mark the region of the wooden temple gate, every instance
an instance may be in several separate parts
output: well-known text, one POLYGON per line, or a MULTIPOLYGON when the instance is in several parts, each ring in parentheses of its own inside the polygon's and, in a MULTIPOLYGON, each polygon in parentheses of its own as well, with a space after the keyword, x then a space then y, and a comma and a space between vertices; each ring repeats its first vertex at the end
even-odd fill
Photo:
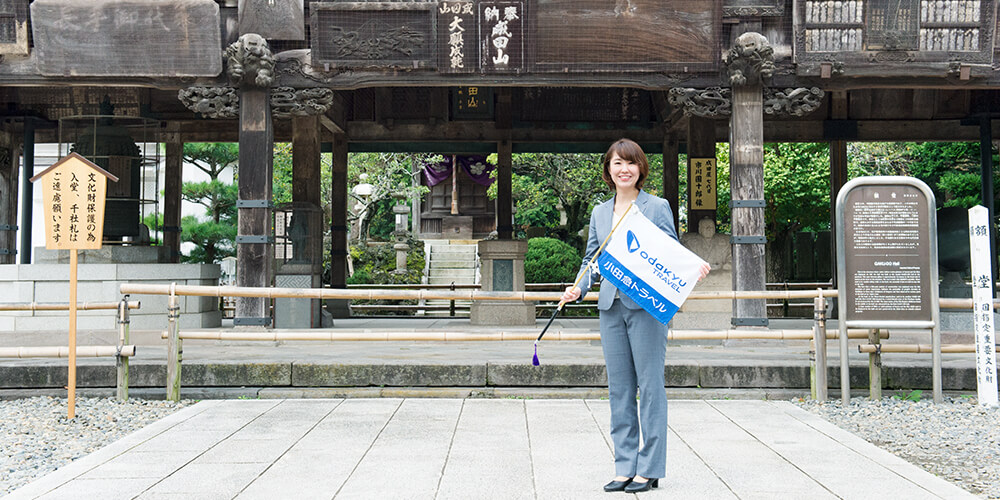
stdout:
MULTIPOLYGON (((987 0, 936 1, 916 0, 520 0, 336 2, 245 0, 133 0, 126 5, 116 1, 0 0, 0 99, 4 103, 0 140, 0 263, 30 262, 30 249, 15 236, 31 226, 30 189, 26 185, 18 221, 18 189, 20 156, 30 165, 35 143, 58 142, 60 117, 98 114, 98 102, 109 99, 118 114, 156 119, 155 141, 166 144, 164 242, 174 263, 179 254, 181 147, 184 142, 239 141, 238 285, 267 286, 274 280, 271 187, 273 141, 294 143, 293 195, 295 202, 319 206, 319 152, 333 152, 332 286, 345 287, 347 246, 347 155, 349 151, 413 151, 449 154, 498 154, 498 198, 489 211, 500 239, 512 239, 511 155, 516 152, 601 152, 618 137, 632 137, 650 153, 664 153, 663 194, 679 209, 678 153, 694 160, 714 158, 716 142, 731 143, 732 183, 732 206, 733 290, 761 290, 764 286, 763 142, 829 142, 831 150, 831 200, 846 181, 847 141, 982 141, 985 152, 992 146, 994 114, 1000 111, 1000 73, 996 68, 996 2, 987 0)), ((734 325, 766 325, 763 300, 744 300, 734 305, 734 325)), ((237 324, 268 324, 266 302, 248 297, 237 302, 237 324)), ((689 220, 715 217, 714 210, 688 205, 689 220)), ((992 194, 990 154, 984 154, 983 171, 992 194)))

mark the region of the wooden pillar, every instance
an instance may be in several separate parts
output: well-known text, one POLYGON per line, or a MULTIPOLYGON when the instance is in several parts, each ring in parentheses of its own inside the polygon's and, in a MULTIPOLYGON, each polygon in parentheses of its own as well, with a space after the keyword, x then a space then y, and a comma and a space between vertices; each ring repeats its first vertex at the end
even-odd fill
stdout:
POLYGON ((3 132, 0 136, 0 264, 16 264, 17 242, 18 180, 18 156, 11 136, 3 132))
MULTIPOLYGON (((715 158, 716 154, 715 123, 713 119, 695 116, 691 116, 689 120, 687 142, 688 147, 687 184, 690 188, 693 184, 691 162, 691 158, 715 158)), ((697 233, 699 221, 706 216, 715 222, 717 219, 716 210, 705 210, 695 209, 690 204, 693 198, 688 196, 688 224, 687 233, 697 233)))
POLYGON ((33 188, 33 184, 29 179, 34 176, 34 162, 35 132, 34 125, 30 118, 26 118, 24 126, 24 137, 22 145, 23 164, 22 168, 21 211, 20 240, 20 256, 19 263, 24 264, 30 264, 32 254, 33 188))
POLYGON ((513 240, 512 195, 512 146, 509 138, 498 142, 497 186, 496 213, 498 240, 513 240))
POLYGON ((320 122, 318 116, 310 116, 306 117, 296 117, 292 119, 293 131, 292 151, 293 155, 292 186, 292 197, 294 203, 308 203, 317 207, 321 206, 320 193, 320 182, 321 178, 320 169, 320 122))
POLYGON ((163 239, 168 255, 168 263, 180 263, 181 225, 181 205, 182 183, 183 145, 178 134, 174 133, 165 137, 165 163, 163 239))
POLYGON ((663 147, 663 157, 662 161, 663 169, 662 188, 663 198, 669 202, 673 212, 674 222, 674 226, 680 236, 679 203, 680 203, 679 188, 679 165, 678 161, 679 147, 679 142, 676 134, 670 133, 664 138, 663 147))
POLYGON ((511 240, 514 236, 512 194, 512 145, 511 141, 512 115, 512 95, 510 87, 497 90, 496 97, 496 127, 502 139, 498 143, 498 156, 497 175, 498 189, 496 203, 496 228, 499 240, 511 240))
MULTIPOLYGON (((829 143, 830 168, 830 206, 831 228, 837 228, 836 211, 836 201, 840 190, 848 179, 847 140, 836 140, 829 143)), ((833 91, 831 95, 831 118, 837 120, 848 119, 848 100, 846 91, 833 91)), ((831 238, 831 265, 835 266, 837 261, 836 244, 836 238, 831 238)), ((835 287, 837 286, 835 269, 831 269, 831 279, 835 287)))
MULTIPOLYGON (((306 248, 300 251, 303 259, 318 266, 322 261, 322 229, 320 120, 318 116, 293 117, 293 133, 292 148, 293 158, 292 181, 292 197, 297 223, 305 223, 307 230, 306 248)), ((321 267, 317 267, 315 274, 321 273, 321 267)))
MULTIPOLYGON (((348 142, 345 134, 335 134, 332 146, 332 170, 331 219, 331 263, 330 284, 332 288, 346 288, 349 227, 347 223, 348 205, 348 181, 347 177, 348 163, 348 142)), ((328 309, 334 317, 344 317, 348 314, 347 301, 328 301, 328 309)))
MULTIPOLYGON (((768 59, 769 53, 762 49, 769 48, 763 36, 754 32, 746 32, 736 40, 735 47, 756 46, 756 57, 749 57, 745 51, 731 50, 729 60, 729 70, 732 87, 732 112, 730 126, 730 168, 733 272, 732 281, 734 291, 764 291, 766 286, 763 163, 763 119, 762 78, 770 76, 770 70, 759 61, 768 59)), ((734 299, 732 322, 734 326, 768 326, 764 299, 734 299)))
MULTIPOLYGON (((240 88, 239 168, 238 187, 237 286, 246 287, 267 287, 272 285, 273 265, 272 198, 273 156, 273 135, 269 88, 245 85, 240 88)), ((237 297, 234 325, 243 326, 270 326, 269 299, 256 297, 237 297)))

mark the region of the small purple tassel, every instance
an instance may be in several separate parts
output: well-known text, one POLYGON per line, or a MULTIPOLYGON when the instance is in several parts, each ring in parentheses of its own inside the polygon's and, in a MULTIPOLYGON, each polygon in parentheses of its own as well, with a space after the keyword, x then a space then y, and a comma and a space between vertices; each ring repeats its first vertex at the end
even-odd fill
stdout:
POLYGON ((535 366, 540 366, 539 357, 538 359, 537 350, 537 341, 534 345, 534 353, 532 361, 532 365, 535 366))

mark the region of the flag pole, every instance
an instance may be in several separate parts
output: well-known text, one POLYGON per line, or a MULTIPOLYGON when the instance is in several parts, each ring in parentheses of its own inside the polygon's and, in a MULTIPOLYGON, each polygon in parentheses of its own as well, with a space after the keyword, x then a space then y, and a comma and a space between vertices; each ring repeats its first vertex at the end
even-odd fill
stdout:
MULTIPOLYGON (((540 365, 537 353, 537 346, 556 317, 565 305, 566 301, 560 300, 557 307, 538 337, 534 343, 534 353, 532 363, 535 367, 540 365)), ((619 221, 614 225, 609 233, 590 260, 587 264, 588 267, 594 262, 610 240, 611 237, 620 224, 631 214, 635 205, 634 199, 630 204, 629 208, 619 221)), ((582 279, 586 271, 579 273, 571 288, 576 288, 582 279)))

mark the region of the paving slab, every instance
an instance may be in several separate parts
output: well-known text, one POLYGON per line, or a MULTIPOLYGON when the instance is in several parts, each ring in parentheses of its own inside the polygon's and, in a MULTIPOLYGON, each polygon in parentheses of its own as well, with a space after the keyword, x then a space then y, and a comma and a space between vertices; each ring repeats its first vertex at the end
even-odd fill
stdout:
MULTIPOLYGON (((379 399, 201 401, 12 492, 9 499, 114 498, 142 499, 405 498, 421 499, 466 498, 512 499, 525 498, 609 498, 600 487, 614 475, 612 448, 608 440, 609 412, 607 400, 441 399, 379 399), (205 431, 216 418, 224 423, 205 431)), ((787 402, 674 400, 669 403, 667 477, 642 498, 744 499, 797 498, 939 498, 960 499, 977 497, 787 402)))

